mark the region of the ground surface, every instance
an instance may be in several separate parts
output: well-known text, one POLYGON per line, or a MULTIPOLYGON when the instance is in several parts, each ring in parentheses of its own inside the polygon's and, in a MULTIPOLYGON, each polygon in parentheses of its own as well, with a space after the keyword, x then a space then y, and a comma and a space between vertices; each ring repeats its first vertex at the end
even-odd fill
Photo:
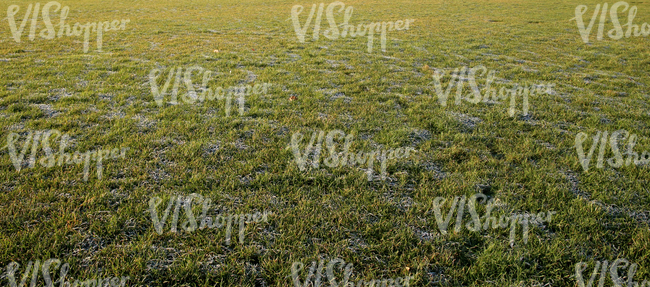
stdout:
MULTIPOLYGON (((588 172, 581 167, 574 143, 577 134, 624 129, 638 136, 635 152, 650 151, 649 69, 648 37, 596 40, 597 20, 589 44, 582 42, 574 17, 575 6, 588 5, 587 25, 597 1, 346 1, 344 5, 355 7, 350 24, 415 19, 408 30, 388 32, 386 52, 382 52, 377 38, 372 53, 367 53, 367 37, 311 40, 313 23, 306 33, 307 42, 299 43, 291 21, 291 6, 302 4, 301 26, 314 2, 276 1, 80 1, 61 1, 70 8, 68 23, 130 19, 124 31, 104 32, 103 52, 97 52, 92 32, 89 51, 84 54, 82 37, 28 40, 29 19, 20 43, 14 42, 6 17, 0 24, 0 123, 3 147, 10 133, 20 134, 19 148, 30 131, 57 130, 71 137, 70 152, 129 147, 124 159, 104 160, 102 180, 91 165, 88 182, 83 180, 83 165, 26 168, 16 171, 6 147, 0 153, 0 269, 14 261, 21 264, 17 278, 29 261, 57 258, 71 265, 68 277, 83 280, 99 276, 130 276, 127 286, 292 286, 291 264, 299 261, 310 267, 312 261, 340 258, 354 265, 353 281, 414 276, 410 286, 576 286, 575 263, 624 258, 639 265, 634 281, 650 279, 650 232, 648 228, 650 177, 649 165, 595 168, 597 149, 588 172), (367 181, 365 171, 356 167, 311 167, 300 171, 288 146, 294 132, 305 134, 301 150, 314 131, 339 130, 355 135, 353 151, 369 151, 380 147, 413 147, 417 154, 388 164, 388 179, 367 181), (496 72, 499 85, 555 83, 554 92, 530 97, 530 114, 523 116, 519 100, 516 115, 509 117, 506 101, 440 105, 432 80, 433 72, 481 65, 496 72), (440 233, 433 210, 435 197, 445 197, 444 215, 455 195, 469 197, 481 191, 498 203, 494 214, 557 212, 552 221, 530 228, 530 239, 525 244, 519 235, 511 246, 508 228, 440 233), (148 75, 155 68, 164 72, 156 84, 162 86, 171 68, 196 66, 213 71, 212 87, 270 82, 268 93, 246 97, 244 115, 240 115, 235 101, 230 116, 226 118, 223 99, 199 104, 156 105, 148 75), (247 225, 245 241, 226 244, 226 228, 171 232, 167 226, 161 235, 155 231, 148 203, 154 195, 162 198, 159 215, 174 196, 196 193, 212 200, 211 215, 273 211, 266 222, 247 225)), ((638 8, 635 24, 650 22, 650 2, 633 2, 638 8)), ((20 5, 16 21, 20 23, 30 1, 1 0, 2 18, 9 5, 20 5)), ((479 216, 485 214, 485 204, 479 204, 479 216)), ((486 76, 476 78, 481 88, 486 76)), ((39 19, 37 32, 45 27, 39 19)), ((45 154, 39 147, 37 160, 45 154)), ((0 284, 8 284, 3 273, 0 284)))

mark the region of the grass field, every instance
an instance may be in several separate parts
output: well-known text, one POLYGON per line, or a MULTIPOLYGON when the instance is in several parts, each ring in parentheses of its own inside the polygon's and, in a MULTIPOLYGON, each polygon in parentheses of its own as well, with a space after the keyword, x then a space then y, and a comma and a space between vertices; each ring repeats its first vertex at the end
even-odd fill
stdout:
MULTIPOLYGON (((300 43, 292 21, 292 6, 305 6, 298 19, 302 27, 314 2, 288 1, 182 0, 58 1, 69 8, 66 24, 119 20, 125 27, 103 32, 101 52, 92 31, 84 53, 84 36, 40 37, 46 26, 38 13, 34 41, 29 38, 33 17, 23 18, 31 1, 0 0, 0 50, 0 196, 0 286, 11 286, 12 279, 40 287, 47 284, 42 272, 28 273, 33 263, 59 258, 61 266, 51 269, 52 281, 59 279, 62 263, 70 264, 65 283, 108 277, 128 277, 125 286, 294 286, 292 264, 302 262, 301 283, 314 262, 342 259, 346 263, 332 266, 339 285, 344 275, 343 265, 354 266, 349 282, 410 278, 409 286, 580 286, 575 264, 586 263, 585 284, 597 263, 623 258, 639 266, 633 281, 650 280, 650 170, 648 164, 613 166, 606 161, 616 154, 609 146, 596 145, 587 172, 581 164, 575 142, 580 133, 585 134, 584 153, 589 153, 594 136, 624 130, 637 136, 636 152, 650 151, 650 51, 647 36, 611 38, 606 33, 614 27, 608 12, 602 40, 598 40, 599 13, 586 44, 574 19, 577 5, 587 5, 584 22, 588 25, 598 1, 450 0, 344 1, 345 7, 353 7, 350 25, 413 19, 408 29, 387 32, 384 53, 378 32, 374 37, 373 50, 368 52, 368 36, 329 39, 322 34, 329 26, 324 12, 319 39, 313 40, 313 22, 300 43), (526 115, 518 97, 511 117, 509 99, 496 98, 474 103, 465 98, 456 104, 456 88, 452 89, 446 105, 442 105, 434 83, 437 75, 445 89, 455 69, 485 67, 475 78, 482 92, 489 72, 493 71, 495 88, 538 85, 552 88, 530 95, 526 115), (152 84, 162 90, 169 77, 168 94, 173 88, 175 71, 186 73, 190 67, 202 67, 190 76, 198 95, 205 70, 212 73, 207 88, 268 84, 247 97, 222 97, 190 103, 182 75, 176 104, 155 101, 152 84), (494 217, 555 212, 550 221, 529 225, 527 242, 523 241, 521 224, 512 242, 510 227, 470 230, 465 224, 471 222, 469 199, 478 192, 487 198, 474 207, 482 218, 489 206, 494 217), (411 148, 410 156, 386 161, 382 180, 380 156, 373 165, 326 166, 328 133, 339 130, 335 148, 342 152, 345 135, 353 139, 349 150, 367 155, 376 151, 411 148), (72 164, 49 164, 45 145, 30 145, 27 138, 44 137, 49 130, 49 147, 57 154, 66 135, 72 164), (320 164, 309 155, 302 169, 296 159, 322 130, 320 164), (8 15, 17 4, 16 29, 26 22, 19 42, 15 41, 8 15), (456 196, 469 201, 464 214, 448 213, 456 196), (204 213, 224 226, 199 229, 204 213), (440 229, 436 209, 451 219, 446 233, 440 229), (100 175, 97 157, 85 152, 106 149, 100 175), (303 135, 297 150, 292 147, 292 136, 303 135), (259 214, 245 220, 226 215, 259 214), (11 261, 21 264, 10 277, 11 261), (154 216, 164 225, 158 233, 154 216), (596 167, 600 152, 605 164, 596 167), (74 158, 75 151, 90 158, 74 158), (193 193, 193 204, 184 203, 193 193)), ((636 25, 650 22, 650 2, 637 1, 636 25)), ((61 15, 52 8, 49 13, 55 28, 61 15)), ((615 286, 607 266, 604 286, 615 286)), ((465 77, 463 98, 473 91, 465 77)), ((621 24, 627 23, 628 12, 619 12, 621 24)), ((629 267, 618 272, 627 283, 629 267)), ((336 19, 340 25, 344 16, 336 8, 336 19)))

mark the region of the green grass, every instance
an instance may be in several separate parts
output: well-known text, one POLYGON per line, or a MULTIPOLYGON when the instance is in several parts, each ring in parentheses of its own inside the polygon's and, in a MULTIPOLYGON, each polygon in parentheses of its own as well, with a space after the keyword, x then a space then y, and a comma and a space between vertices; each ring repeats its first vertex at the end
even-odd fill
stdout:
MULTIPOLYGON (((12 39, 7 19, 0 21, 0 107, 1 147, 11 132, 26 135, 28 131, 55 129, 70 135, 75 146, 67 151, 130 147, 125 159, 104 161, 104 177, 99 181, 93 165, 88 182, 83 181, 83 165, 15 170, 6 147, 0 153, 0 269, 14 261, 20 263, 20 275, 29 261, 57 258, 70 265, 69 278, 84 280, 102 276, 130 276, 127 286, 291 286, 291 264, 340 258, 354 265, 353 281, 414 276, 410 286, 576 286, 575 264, 623 258, 640 265, 634 281, 650 280, 650 234, 648 222, 650 174, 648 166, 595 169, 595 156, 588 172, 583 171, 574 147, 575 134, 624 129, 639 136, 636 152, 650 151, 649 70, 648 37, 595 40, 596 22, 589 45, 582 42, 574 17, 575 6, 588 5, 587 23, 598 1, 446 1, 344 1, 355 9, 350 24, 415 19, 409 30, 388 32, 387 51, 382 53, 377 35, 372 53, 367 53, 367 37, 311 40, 312 29, 308 29, 305 43, 299 43, 290 18, 292 5, 304 5, 301 26, 314 1, 162 1, 112 1, 82 0, 60 2, 69 7, 68 24, 130 19, 125 31, 105 32, 101 54, 91 36, 89 53, 83 53, 82 37, 28 40, 29 22, 19 44, 12 39), (308 141, 313 131, 337 129, 355 135, 353 151, 371 151, 379 147, 414 147, 418 154, 388 165, 389 180, 367 181, 363 169, 346 167, 299 170, 288 148, 292 133, 301 132, 308 141), (444 70, 481 65, 496 72, 500 85, 554 83, 556 94, 531 96, 529 116, 522 116, 519 100, 515 117, 508 116, 506 104, 439 104, 432 83, 433 69, 444 70), (519 237, 511 248, 507 229, 439 234, 432 208, 435 197, 471 196, 481 190, 501 203, 496 214, 557 211, 551 222, 531 229, 527 245, 519 237), (271 82, 268 94, 248 96, 243 117, 235 110, 225 118, 223 99, 201 104, 156 105, 149 84, 149 72, 156 67, 162 71, 159 86, 171 68, 197 65, 214 72, 210 87, 271 82), (164 198, 159 214, 171 197, 193 193, 212 199, 212 214, 240 214, 271 211, 268 222, 247 225, 245 242, 225 245, 225 228, 157 234, 147 206, 153 196, 164 198)), ((633 2, 638 8, 635 24, 650 22, 650 3, 633 2)), ((18 25, 30 1, 0 2, 3 19, 9 5, 19 4, 18 25)), ((321 32, 328 27, 324 15, 321 32)), ((612 28, 609 16, 605 32, 612 28)), ((485 76, 476 78, 483 87, 485 76)))

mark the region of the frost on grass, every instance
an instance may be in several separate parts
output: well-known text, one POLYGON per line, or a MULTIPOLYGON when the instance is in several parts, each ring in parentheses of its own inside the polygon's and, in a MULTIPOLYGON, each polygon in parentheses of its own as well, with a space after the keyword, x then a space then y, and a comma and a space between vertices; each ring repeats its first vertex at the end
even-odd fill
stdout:
MULTIPOLYGON (((104 239, 98 236, 91 232, 86 232, 87 236, 82 241, 77 243, 74 248, 71 255, 76 257, 83 258, 79 264, 79 267, 87 268, 95 263, 96 261, 91 259, 97 254, 101 252, 107 245, 104 239)), ((80 227, 74 229, 86 229, 87 227, 80 227)))
POLYGON ((482 119, 481 119, 477 117, 473 117, 469 115, 461 113, 453 112, 449 112, 450 115, 461 123, 467 128, 469 129, 473 129, 475 128, 477 124, 482 122, 482 119))
POLYGON ((55 117, 59 115, 60 113, 51 106, 52 105, 46 104, 37 104, 34 106, 36 106, 49 118, 55 117))
POLYGON ((152 120, 142 115, 139 114, 133 117, 132 118, 132 119, 137 120, 136 126, 141 129, 150 129, 156 126, 156 125, 158 121, 156 120, 152 120))
POLYGON ((561 171, 560 173, 565 176, 569 183, 571 187, 571 191, 579 198, 585 201, 590 204, 594 204, 602 208, 609 216, 614 217, 618 217, 622 215, 626 215, 633 219, 638 223, 643 223, 647 227, 650 223, 650 211, 636 211, 629 208, 616 206, 618 205, 604 203, 600 201, 596 200, 591 200, 591 196, 589 193, 582 191, 579 187, 579 182, 578 178, 574 172, 570 170, 566 171, 561 171))
POLYGON ((204 155, 207 156, 216 154, 216 152, 220 150, 221 146, 221 141, 215 141, 215 142, 207 144, 206 148, 204 148, 204 155))
POLYGON ((443 171, 441 167, 440 167, 435 163, 431 161, 425 161, 427 162, 423 162, 421 166, 426 170, 433 173, 435 178, 438 180, 442 180, 448 177, 448 173, 443 171))
MULTIPOLYGON (((252 83, 256 80, 258 76, 254 73, 251 71, 246 70, 247 74, 247 75, 245 79, 243 80, 245 84, 246 83, 252 83)), ((244 83, 239 83, 242 84, 244 83)))
POLYGON ((415 145, 419 145, 419 144, 428 140, 431 139, 431 134, 428 130, 420 129, 414 129, 409 135, 409 141, 413 143, 415 145))
POLYGON ((335 90, 324 90, 324 93, 331 95, 330 99, 328 100, 332 101, 339 100, 337 99, 341 99, 345 102, 343 103, 350 103, 352 102, 352 98, 351 97, 347 97, 343 92, 338 92, 335 90))

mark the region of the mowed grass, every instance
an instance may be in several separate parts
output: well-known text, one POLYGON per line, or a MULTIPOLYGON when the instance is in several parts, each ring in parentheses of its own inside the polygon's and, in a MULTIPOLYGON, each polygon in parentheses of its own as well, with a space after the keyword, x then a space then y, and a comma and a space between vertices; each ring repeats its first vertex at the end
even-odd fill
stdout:
MULTIPOLYGON (((29 261, 58 258, 72 267, 68 277, 84 280, 100 276, 129 276, 128 286, 292 286, 290 264, 340 258, 354 265, 353 281, 414 276, 410 286, 576 286, 575 263, 623 258, 640 265, 634 281, 650 280, 650 233, 648 229, 650 172, 648 166, 595 169, 597 150, 588 173, 582 170, 574 146, 575 134, 624 129, 640 137, 635 152, 650 151, 649 72, 650 55, 647 36, 596 41, 597 21, 589 45, 582 42, 573 16, 576 5, 587 4, 586 23, 598 1, 421 1, 344 1, 355 9, 350 24, 415 19, 409 30, 389 32, 385 54, 376 35, 372 54, 366 51, 367 37, 311 40, 312 28, 307 29, 306 43, 299 43, 290 18, 292 5, 303 4, 302 25, 314 1, 161 1, 59 1, 70 8, 68 24, 131 19, 125 31, 105 32, 103 52, 98 53, 92 33, 89 52, 84 54, 80 36, 28 41, 29 22, 19 44, 13 41, 6 17, 0 24, 0 122, 3 147, 10 132, 26 135, 28 131, 55 129, 70 135, 75 145, 68 152, 130 146, 126 159, 104 161, 104 177, 98 181, 94 165, 87 183, 83 181, 83 166, 24 169, 17 173, 5 147, 0 153, 0 269, 15 261, 21 264, 20 275, 29 261), (379 147, 415 147, 417 155, 388 165, 389 180, 368 182, 361 168, 319 166, 300 172, 288 147, 292 133, 301 132, 308 141, 314 131, 337 129, 355 135, 353 151, 371 151, 379 147), (508 117, 506 104, 439 104, 432 83, 432 69, 447 70, 480 65, 495 71, 501 85, 554 83, 555 93, 530 97, 530 116, 522 116, 520 99, 515 117, 508 117), (481 191, 500 202, 495 214, 557 212, 550 223, 531 228, 529 243, 523 243, 519 230, 515 244, 510 247, 507 229, 439 233, 432 207, 435 197, 470 196, 481 191), (225 244, 225 228, 157 234, 147 205, 153 195, 163 198, 162 211, 170 197, 198 193, 213 200, 212 214, 272 211, 269 222, 247 226, 245 244, 225 244), (154 67, 163 71, 158 86, 171 68, 197 65, 214 72, 210 87, 255 83, 272 83, 268 94, 247 97, 244 116, 235 109, 226 118, 223 101, 156 106, 147 77, 154 67)), ((638 9, 635 24, 650 22, 650 3, 634 2, 638 9)), ((9 5, 19 4, 18 22, 31 1, 2 1, 0 8, 3 18, 9 5)), ((479 216, 485 213, 485 205, 479 205, 479 216)), ((476 78, 482 87, 486 76, 476 78)), ((328 26, 324 16, 321 33, 328 26)), ((605 32, 612 28, 609 16, 605 32)))

